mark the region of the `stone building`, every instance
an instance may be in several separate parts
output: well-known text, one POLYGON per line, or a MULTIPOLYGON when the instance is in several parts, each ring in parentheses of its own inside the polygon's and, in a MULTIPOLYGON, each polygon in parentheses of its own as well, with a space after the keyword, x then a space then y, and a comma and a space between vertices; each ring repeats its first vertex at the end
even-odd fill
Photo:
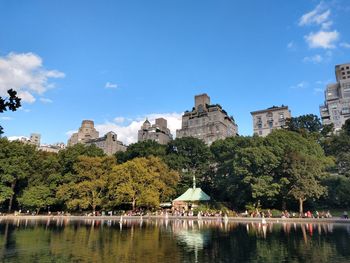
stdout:
POLYGON ((350 118, 350 63, 335 66, 336 83, 327 85, 325 92, 325 100, 324 104, 320 106, 320 113, 323 125, 334 124, 335 131, 339 131, 342 127, 346 120, 350 118))
POLYGON ((36 133, 32 133, 30 136, 29 143, 38 147, 40 146, 41 136, 40 134, 36 133))
POLYGON ((203 94, 195 96, 195 107, 193 107, 192 111, 186 111, 182 117, 182 128, 176 131, 177 138, 188 137, 193 137, 201 139, 208 145, 219 139, 224 139, 228 137, 236 136, 238 133, 238 127, 233 118, 229 116, 225 110, 218 104, 210 104, 210 97, 206 94, 203 94))
POLYGON ((90 145, 94 144, 95 145, 103 150, 105 154, 110 155, 112 155, 117 152, 122 151, 126 151, 127 147, 120 141, 117 140, 117 134, 113 132, 109 132, 102 137, 91 139, 85 142, 86 145, 90 145))
POLYGON ((94 122, 91 120, 84 120, 83 119, 82 124, 77 133, 73 133, 71 137, 68 141, 68 146, 72 146, 78 143, 83 143, 83 144, 89 140, 98 138, 99 137, 99 133, 94 127, 94 122))
POLYGON ((53 144, 44 144, 39 146, 38 149, 39 150, 47 152, 52 152, 57 153, 61 150, 65 149, 66 148, 64 143, 57 143, 53 144))
POLYGON ((254 134, 261 136, 266 136, 272 132, 272 130, 281 128, 286 125, 285 124, 286 119, 291 118, 291 113, 287 106, 282 105, 281 107, 274 106, 267 109, 255 111, 251 113, 253 120, 253 126, 254 134))
POLYGON ((141 128, 138 132, 138 140, 139 142, 147 140, 152 140, 157 142, 160 144, 166 144, 172 140, 172 135, 170 131, 167 127, 167 120, 163 118, 158 118, 155 120, 155 124, 151 125, 151 123, 146 119, 141 128))
POLYGON ((113 132, 108 132, 105 136, 100 137, 98 132, 94 126, 94 122, 90 120, 83 120, 82 124, 77 133, 72 134, 71 138, 68 141, 68 146, 72 146, 78 143, 81 143, 87 145, 91 145, 93 144, 102 149, 107 155, 111 155, 119 151, 125 151, 127 147, 120 141, 117 140, 117 135, 113 132))

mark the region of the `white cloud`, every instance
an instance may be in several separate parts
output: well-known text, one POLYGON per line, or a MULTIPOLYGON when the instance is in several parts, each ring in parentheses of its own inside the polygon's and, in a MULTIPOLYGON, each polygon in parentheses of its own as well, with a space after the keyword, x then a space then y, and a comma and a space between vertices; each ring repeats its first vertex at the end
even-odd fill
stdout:
POLYGON ((2 116, 4 117, 0 117, 1 120, 8 121, 13 119, 13 118, 6 116, 2 116))
POLYGON ((54 84, 49 82, 49 78, 63 78, 65 74, 56 70, 48 70, 44 68, 42 58, 33 53, 15 53, 11 52, 6 56, 0 58, 0 96, 6 95, 7 90, 12 88, 18 92, 19 97, 21 97, 23 102, 32 103, 35 101, 35 93, 40 95, 54 86, 54 84))
POLYGON ((29 140, 29 138, 25 136, 10 136, 6 138, 10 141, 23 140, 29 140))
POLYGON ((51 99, 42 97, 40 99, 41 102, 46 103, 53 103, 53 101, 51 99))
POLYGON ((344 48, 350 48, 350 43, 345 42, 341 42, 343 43, 340 43, 340 46, 344 48))
POLYGON ((316 63, 314 64, 321 63, 323 61, 323 57, 321 55, 317 54, 313 56, 304 57, 303 62, 309 63, 308 62, 316 63))
POLYGON ((318 93, 323 93, 324 92, 324 88, 314 88, 314 92, 315 94, 318 93))
MULTIPOLYGON (((176 130, 181 128, 182 117, 182 113, 174 113, 154 113, 141 116, 131 119, 125 119, 122 117, 118 117, 111 121, 107 121, 101 124, 96 124, 95 127, 99 132, 101 137, 105 134, 110 131, 112 131, 116 133, 120 141, 127 145, 137 142, 138 131, 141 127, 146 118, 153 124, 156 118, 162 117, 166 119, 170 130, 174 138, 176 135, 176 130)), ((72 130, 65 133, 69 138, 77 130, 72 130)))
POLYGON ((105 84, 105 88, 110 89, 117 89, 118 87, 118 85, 114 83, 108 82, 105 84))
POLYGON ((330 8, 326 10, 326 8, 323 2, 321 2, 315 9, 301 16, 301 17, 299 20, 299 26, 303 26, 315 24, 318 25, 326 24, 332 21, 329 20, 329 19, 331 12, 330 8))
POLYGON ((303 89, 308 87, 309 85, 309 83, 305 81, 301 81, 301 82, 297 84, 290 87, 290 88, 295 89, 303 89))
POLYGON ((115 119, 114 117, 114 122, 116 123, 120 123, 118 124, 123 123, 125 122, 125 118, 123 117, 116 117, 115 119))
POLYGON ((320 30, 319 32, 315 33, 311 32, 309 35, 305 36, 305 39, 308 44, 310 48, 321 48, 328 49, 335 48, 335 43, 339 38, 339 34, 336 30, 332 31, 324 31, 320 30))
POLYGON ((287 46, 288 49, 292 49, 295 48, 295 45, 293 41, 292 41, 288 43, 287 46))

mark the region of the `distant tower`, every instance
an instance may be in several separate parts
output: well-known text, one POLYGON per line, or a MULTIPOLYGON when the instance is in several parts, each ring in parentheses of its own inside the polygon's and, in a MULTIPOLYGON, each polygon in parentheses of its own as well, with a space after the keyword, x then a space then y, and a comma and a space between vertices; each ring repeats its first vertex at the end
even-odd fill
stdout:
POLYGON ((29 138, 30 144, 32 144, 38 147, 40 146, 41 135, 37 133, 32 133, 30 136, 30 140, 29 138))
POLYGON ((336 132, 340 130, 344 124, 346 120, 350 118, 350 63, 346 64, 336 65, 335 68, 335 73, 337 82, 332 84, 328 84, 325 91, 325 100, 324 105, 320 105, 320 113, 323 125, 333 124, 336 132))
POLYGON ((152 140, 157 142, 160 144, 166 144, 172 140, 172 135, 170 131, 167 126, 167 120, 163 118, 158 118, 155 120, 155 124, 151 125, 147 118, 141 127, 141 128, 138 132, 138 141, 152 140))
POLYGON ((176 131, 177 133, 177 138, 188 137, 194 137, 203 140, 206 144, 210 145, 217 140, 235 136, 238 134, 238 127, 233 118, 234 117, 229 116, 225 110, 218 104, 210 104, 210 97, 206 94, 195 95, 195 107, 190 111, 186 111, 182 117, 182 128, 176 131))
POLYGON ((78 143, 84 143, 89 140, 98 138, 99 137, 99 133, 98 132, 94 127, 94 122, 91 120, 84 120, 83 119, 82 124, 77 133, 74 133, 71 137, 68 142, 68 146, 70 146, 74 145, 78 143))

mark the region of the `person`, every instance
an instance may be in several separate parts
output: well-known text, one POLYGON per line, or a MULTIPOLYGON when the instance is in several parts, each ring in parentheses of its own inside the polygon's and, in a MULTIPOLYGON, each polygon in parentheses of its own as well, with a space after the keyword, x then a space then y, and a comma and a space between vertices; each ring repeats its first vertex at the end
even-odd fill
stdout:
POLYGON ((343 216, 344 219, 348 219, 348 215, 347 211, 344 211, 343 216))

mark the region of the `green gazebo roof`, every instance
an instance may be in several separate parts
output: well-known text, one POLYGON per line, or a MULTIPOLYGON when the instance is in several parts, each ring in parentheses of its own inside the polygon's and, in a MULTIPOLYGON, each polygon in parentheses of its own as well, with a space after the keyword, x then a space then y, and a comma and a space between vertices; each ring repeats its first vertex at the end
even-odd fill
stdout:
POLYGON ((177 198, 172 201, 208 201, 210 200, 210 196, 209 196, 200 188, 189 188, 187 191, 177 198))
POLYGON ((196 188, 195 177, 193 179, 193 187, 188 189, 187 191, 177 198, 172 201, 192 201, 190 202, 197 201, 208 201, 210 200, 210 196, 209 196, 200 188, 196 188))

